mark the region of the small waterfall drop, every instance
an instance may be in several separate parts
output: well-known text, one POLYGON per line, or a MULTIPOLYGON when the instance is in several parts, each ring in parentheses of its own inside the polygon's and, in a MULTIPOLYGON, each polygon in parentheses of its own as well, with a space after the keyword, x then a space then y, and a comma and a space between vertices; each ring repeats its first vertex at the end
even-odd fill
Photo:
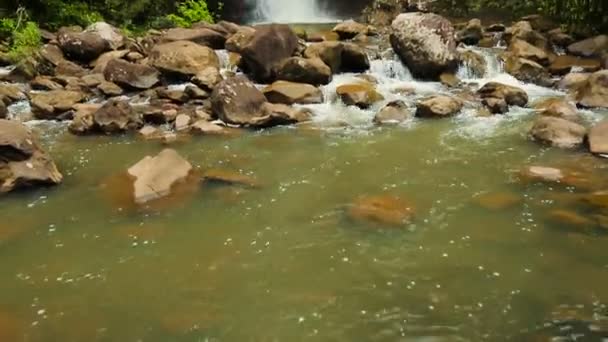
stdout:
POLYGON ((332 22, 337 20, 328 13, 327 9, 323 8, 319 5, 319 0, 299 0, 295 1, 275 0, 249 0, 254 2, 255 6, 253 17, 253 22, 267 22, 290 23, 311 23, 332 22))

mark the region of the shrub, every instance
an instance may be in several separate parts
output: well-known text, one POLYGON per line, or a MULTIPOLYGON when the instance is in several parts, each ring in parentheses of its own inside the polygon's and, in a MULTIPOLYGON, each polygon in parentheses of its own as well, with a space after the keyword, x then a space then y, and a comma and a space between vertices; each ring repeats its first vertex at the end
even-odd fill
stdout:
POLYGON ((198 22, 204 22, 213 23, 214 19, 212 14, 209 10, 205 0, 185 0, 178 5, 176 14, 171 14, 166 17, 179 27, 189 27, 198 22))
POLYGON ((21 27, 16 28, 12 35, 9 56, 13 61, 16 61, 31 54, 37 50, 41 44, 42 40, 40 31, 36 23, 28 21, 21 27))

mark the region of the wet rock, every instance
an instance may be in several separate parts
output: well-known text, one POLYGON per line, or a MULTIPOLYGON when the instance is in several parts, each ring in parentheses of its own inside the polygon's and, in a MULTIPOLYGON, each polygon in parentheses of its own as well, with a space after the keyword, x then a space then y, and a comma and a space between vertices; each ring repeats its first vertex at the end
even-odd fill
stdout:
POLYGON ((66 60, 62 51, 57 45, 53 44, 45 44, 40 50, 40 56, 49 63, 54 66, 58 65, 66 60))
POLYGON ((548 41, 544 35, 533 29, 530 23, 526 21, 519 21, 507 29, 504 34, 504 38, 506 42, 510 44, 512 41, 517 39, 525 41, 537 47, 548 51, 550 47, 548 41))
POLYGON ((178 132, 183 132, 188 130, 191 122, 191 117, 185 114, 178 114, 175 120, 175 130, 178 132))
POLYGON ((65 56, 73 60, 86 63, 93 61, 105 52, 111 50, 110 44, 98 34, 94 32, 75 32, 68 29, 61 29, 57 34, 58 43, 65 56))
POLYGON ((506 31, 506 28, 504 24, 496 23, 498 24, 492 24, 486 27, 485 30, 485 31, 490 32, 502 32, 506 31))
POLYGON ((0 193, 6 193, 17 189, 43 185, 55 185, 61 183, 63 177, 47 152, 43 150, 39 144, 38 140, 27 127, 20 123, 14 121, 0 120, 0 193))
POLYGON ((184 93, 191 99, 199 99, 201 100, 208 99, 210 95, 208 92, 194 85, 189 85, 185 87, 184 93))
POLYGON ((342 66, 342 57, 344 46, 341 42, 329 41, 328 42, 314 43, 309 45, 304 52, 304 57, 309 58, 318 58, 322 60, 326 65, 330 67, 333 73, 336 73, 340 71, 342 66))
POLYGON ((370 69, 371 64, 368 56, 364 49, 354 44, 350 43, 343 43, 342 59, 342 63, 340 69, 341 72, 363 72, 370 69))
POLYGON ((428 118, 438 118, 447 117, 455 115, 461 111, 463 104, 460 100, 449 96, 439 95, 429 97, 420 101, 416 105, 417 109, 415 114, 417 117, 428 118))
POLYGON ((257 82, 265 82, 272 81, 273 70, 276 65, 283 60, 292 56, 298 47, 298 38, 288 25, 279 24, 256 26, 256 31, 240 52, 245 68, 257 82))
POLYGON ((201 135, 215 135, 226 134, 227 132, 226 128, 217 124, 204 120, 199 120, 191 125, 190 129, 191 133, 201 135))
POLYGON ((276 74, 276 79, 299 83, 306 83, 314 85, 327 84, 332 80, 332 72, 330 67, 325 64, 322 60, 317 58, 311 59, 296 57, 292 57, 285 60, 277 67, 276 74))
POLYGON ((6 119, 8 115, 8 110, 6 106, 3 101, 0 101, 0 119, 6 119))
POLYGON ((553 85, 553 83, 549 74, 543 66, 531 60, 511 56, 506 59, 504 67, 506 72, 510 74, 519 80, 525 82, 534 83, 542 86, 549 87, 553 85))
POLYGON ((487 105, 489 102, 496 103, 497 98, 499 105, 490 107, 490 110, 494 113, 503 113, 507 111, 493 111, 496 109, 504 109, 504 105, 499 101, 503 101, 509 106, 516 106, 525 107, 528 102, 528 97, 525 91, 519 88, 495 82, 488 82, 481 88, 477 92, 487 105))
POLYGON ((70 110, 77 103, 84 101, 86 97, 82 92, 63 90, 54 90, 52 91, 34 93, 30 94, 30 99, 32 107, 32 112, 37 119, 46 120, 60 119, 60 115, 70 110))
POLYGON ((240 53, 253 37, 255 33, 255 29, 251 27, 243 26, 226 41, 225 46, 226 50, 231 52, 240 53))
POLYGON ((150 140, 153 139, 158 139, 162 136, 162 132, 157 128, 153 126, 149 125, 146 125, 138 131, 138 133, 142 138, 150 140))
POLYGON ((277 81, 263 89, 263 92, 268 101, 272 103, 280 103, 288 105, 296 104, 314 104, 323 103, 323 94, 320 89, 309 84, 283 81, 277 81))
POLYGON ((412 117, 414 115, 404 102, 400 100, 396 100, 389 103, 382 108, 374 117, 373 122, 377 124, 396 124, 401 123, 412 117))
POLYGON ((103 82, 105 81, 105 77, 101 74, 89 74, 82 77, 81 80, 84 85, 89 88, 94 88, 98 86, 103 82))
POLYGON ((459 56, 460 64, 468 69, 471 74, 471 78, 479 78, 483 77, 486 73, 487 69, 487 63, 483 56, 473 51, 469 50, 459 52, 459 56))
POLYGON ((548 35, 549 41, 554 45, 560 48, 565 48, 570 45, 574 43, 574 38, 568 34, 564 32, 559 28, 551 30, 547 33, 548 35))
POLYGON ((212 169, 206 171, 203 175, 203 180, 204 182, 225 184, 230 185, 235 185, 253 188, 257 188, 261 186, 258 180, 250 176, 244 175, 240 173, 224 169, 212 169))
POLYGON ((558 89, 566 90, 572 92, 576 92, 586 84, 591 74, 589 73, 570 73, 565 76, 562 79, 558 84, 558 89))
POLYGON ((264 103, 263 108, 263 116, 253 118, 249 125, 255 128, 264 128, 285 125, 289 125, 309 121, 311 116, 309 111, 298 109, 282 104, 264 103))
POLYGON ((95 60, 88 65, 93 68, 93 72, 96 73, 103 74, 108 63, 115 59, 121 59, 125 57, 129 52, 128 50, 119 50, 115 51, 110 51, 105 53, 101 55, 95 60))
POLYGON ((608 155, 608 120, 604 120, 592 127, 589 133, 588 138, 589 149, 591 153, 603 155, 608 155))
POLYGON ((21 88, 17 85, 4 83, 0 83, 0 98, 7 106, 15 102, 27 99, 26 95, 24 93, 21 88))
POLYGON ((415 213, 413 205, 402 199, 396 196, 390 195, 379 195, 375 196, 362 196, 358 198, 348 207, 347 212, 348 217, 353 221, 365 224, 377 224, 389 226, 402 226, 411 223, 414 217, 415 213))
POLYGON ((400 15, 393 21, 390 39, 393 48, 403 62, 410 70, 414 76, 425 79, 436 79, 442 72, 455 72, 457 67, 457 58, 456 43, 454 37, 454 28, 448 20, 438 15, 425 13, 406 13, 400 15))
POLYGON ((587 57, 601 57, 604 53, 608 51, 608 35, 600 35, 594 37, 583 40, 569 45, 567 49, 568 53, 576 56, 587 57))
POLYGON ((263 109, 266 99, 263 93, 255 87, 253 83, 246 78, 241 76, 236 76, 223 81, 216 87, 211 96, 213 114, 221 120, 229 124, 242 125, 248 125, 256 117, 264 116, 263 109))
POLYGON ((46 76, 37 76, 37 77, 33 79, 30 83, 30 87, 34 90, 46 91, 55 90, 59 90, 63 89, 63 86, 55 81, 53 78, 46 76))
POLYGON ((219 84, 223 79, 223 78, 218 68, 212 67, 207 67, 198 73, 192 78, 191 82, 202 89, 208 91, 212 91, 218 83, 219 84))
POLYGON ((580 106, 588 108, 608 108, 608 70, 601 70, 590 75, 586 82, 580 87, 577 96, 576 94, 577 104, 580 106))
POLYGON ((518 195, 513 193, 507 192, 492 192, 490 193, 485 193, 476 197, 474 199, 477 204, 485 209, 498 211, 499 210, 504 210, 512 208, 522 203, 522 198, 518 195))
POLYGON ((533 61, 537 63, 545 66, 549 64, 549 56, 546 51, 531 44, 523 40, 519 39, 513 39, 509 45, 508 50, 512 55, 517 57, 522 58, 533 61))
POLYGON ((537 166, 530 166, 521 170, 520 175, 520 180, 527 182, 537 182, 560 183, 565 179, 566 175, 561 169, 551 167, 537 166))
POLYGON ((445 86, 451 88, 457 87, 460 83, 461 82, 459 78, 453 73, 442 73, 439 77, 440 82, 445 86))
POLYGON ((159 74, 157 70, 146 65, 132 63, 119 59, 113 59, 107 63, 106 67, 104 70, 104 76, 107 81, 112 82, 124 87, 138 89, 149 89, 159 82, 159 74))
POLYGON ((458 32, 458 41, 468 45, 475 45, 482 39, 483 35, 483 30, 481 20, 477 19, 471 19, 467 24, 464 29, 458 32))
POLYGON ((184 103, 188 102, 189 98, 185 91, 185 88, 158 87, 156 90, 158 97, 162 99, 167 99, 174 102, 179 103, 184 103))
POLYGON ((219 60, 214 50, 189 41, 179 41, 175 42, 157 45, 153 48, 149 57, 149 64, 159 70, 168 77, 175 77, 184 79, 188 79, 197 75, 208 68, 219 70, 219 60))
POLYGON ((135 203, 142 204, 162 198, 170 195, 173 187, 178 183, 186 181, 192 170, 192 165, 174 150, 170 149, 165 149, 154 157, 148 156, 143 159, 128 169, 128 174, 134 178, 133 187, 133 196, 135 203))
POLYGON ((581 228, 592 229, 597 225, 595 221, 574 211, 561 209, 559 210, 552 210, 548 215, 548 221, 559 226, 564 226, 572 228, 577 228, 579 231, 581 228))
POLYGON ((556 57, 549 67, 550 74, 559 75, 564 75, 569 73, 574 69, 578 71, 581 70, 585 72, 593 72, 597 71, 601 68, 601 64, 599 59, 582 58, 568 55, 561 55, 556 57))
POLYGON ((75 63, 68 61, 62 61, 55 67, 54 74, 58 76, 64 76, 81 77, 87 74, 88 70, 75 63))
POLYGON ((585 127, 581 125, 564 119, 553 117, 543 116, 536 120, 530 134, 533 139, 541 143, 560 148, 575 148, 582 145, 587 132, 585 127))
POLYGON ((575 105, 569 102, 563 98, 549 98, 536 102, 533 107, 540 114, 546 116, 556 117, 564 119, 575 122, 581 121, 581 118, 575 105))
POLYGON ((336 92, 344 104, 348 106, 356 106, 363 109, 369 108, 375 103, 383 100, 383 96, 374 89, 373 85, 366 83, 355 83, 353 84, 346 84, 337 87, 336 92))
POLYGON ((490 114, 503 114, 508 112, 509 110, 509 106, 504 98, 488 97, 486 97, 482 99, 482 105, 488 110, 490 114))
POLYGON ((333 32, 337 33, 341 40, 346 40, 351 39, 360 34, 366 35, 370 32, 368 26, 360 23, 358 23, 353 20, 347 20, 337 25, 333 28, 333 32))
POLYGON ((120 86, 112 82, 103 81, 103 82, 98 85, 98 89, 105 95, 109 97, 112 97, 121 95, 125 92, 124 91, 120 86))
POLYGON ((168 42, 185 41, 190 41, 197 44, 215 49, 224 49, 227 37, 218 32, 207 28, 201 27, 203 28, 174 28, 167 30, 161 38, 161 42, 168 43, 168 42))
POLYGON ((79 135, 104 133, 102 134, 113 134, 120 133, 132 130, 137 130, 143 126, 143 122, 140 114, 135 112, 127 101, 115 99, 111 99, 101 106, 95 104, 81 107, 74 115, 74 119, 68 128, 71 133, 79 135))

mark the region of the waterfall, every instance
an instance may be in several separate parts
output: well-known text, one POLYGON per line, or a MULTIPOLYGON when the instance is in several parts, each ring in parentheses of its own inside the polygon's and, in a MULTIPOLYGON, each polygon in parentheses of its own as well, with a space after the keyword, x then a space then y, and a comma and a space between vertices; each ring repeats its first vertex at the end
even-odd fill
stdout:
POLYGON ((328 13, 327 9, 319 5, 318 0, 298 0, 294 1, 276 0, 249 0, 255 3, 253 18, 253 22, 268 22, 291 23, 316 23, 337 21, 328 13))

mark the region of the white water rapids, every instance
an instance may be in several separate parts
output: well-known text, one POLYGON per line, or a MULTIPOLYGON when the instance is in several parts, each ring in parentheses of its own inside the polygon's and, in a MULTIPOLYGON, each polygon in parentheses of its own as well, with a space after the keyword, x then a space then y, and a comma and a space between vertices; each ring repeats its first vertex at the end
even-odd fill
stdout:
POLYGON ((334 22, 337 20, 331 16, 327 9, 322 7, 317 0, 297 0, 293 1, 277 0, 249 0, 255 3, 254 11, 252 19, 255 22, 297 23, 311 23, 334 22))

